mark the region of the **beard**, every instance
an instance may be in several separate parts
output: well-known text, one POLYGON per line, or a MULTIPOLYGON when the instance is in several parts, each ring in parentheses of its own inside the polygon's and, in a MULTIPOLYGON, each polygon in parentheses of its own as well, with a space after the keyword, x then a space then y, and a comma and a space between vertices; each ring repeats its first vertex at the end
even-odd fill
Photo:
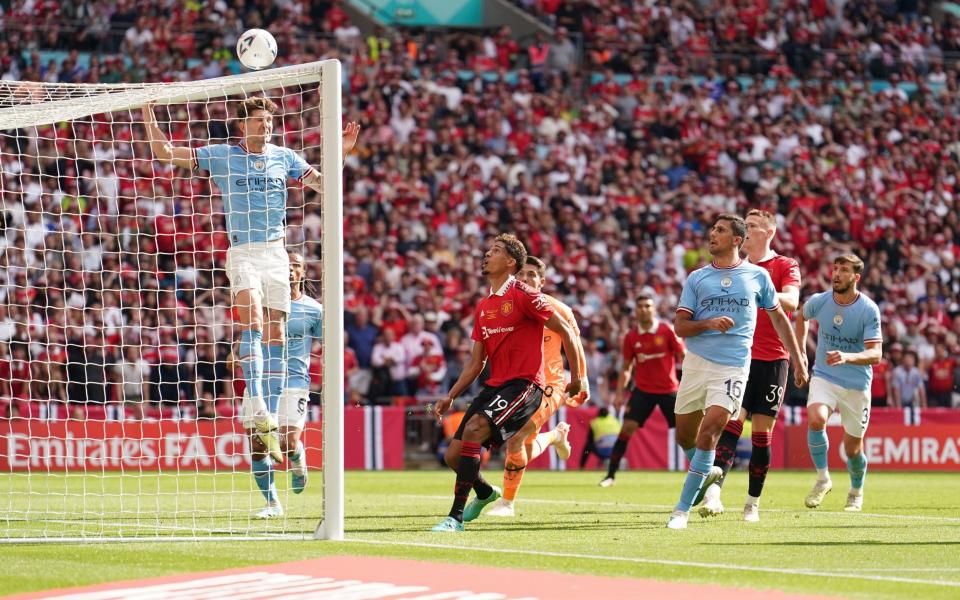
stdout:
POLYGON ((853 286, 855 282, 850 282, 845 284, 843 283, 833 283, 833 291, 838 294, 844 294, 848 292, 853 286))

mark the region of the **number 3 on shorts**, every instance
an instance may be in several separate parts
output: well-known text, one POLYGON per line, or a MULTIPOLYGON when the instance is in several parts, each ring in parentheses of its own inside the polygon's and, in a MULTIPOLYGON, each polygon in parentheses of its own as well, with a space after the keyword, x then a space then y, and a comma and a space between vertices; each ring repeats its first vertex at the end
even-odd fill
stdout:
POLYGON ((861 426, 866 427, 868 423, 869 419, 869 411, 870 411, 869 407, 864 407, 862 411, 861 426))

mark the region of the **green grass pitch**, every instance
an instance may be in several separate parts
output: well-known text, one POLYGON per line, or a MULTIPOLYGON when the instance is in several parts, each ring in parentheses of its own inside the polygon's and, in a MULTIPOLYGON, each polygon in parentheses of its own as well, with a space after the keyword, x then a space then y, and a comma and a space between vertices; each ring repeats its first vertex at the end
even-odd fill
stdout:
MULTIPOLYGON (((438 471, 347 473, 346 542, 284 541, 146 542, 79 544, 0 544, 0 591, 10 593, 304 559, 333 554, 375 555, 587 574, 633 577, 864 598, 960 598, 960 478, 953 474, 869 473, 863 514, 842 513, 847 481, 845 472, 834 473, 835 489, 818 511, 803 509, 802 500, 813 480, 812 473, 772 472, 762 501, 760 524, 746 524, 739 519, 746 486, 746 474, 732 473, 723 491, 728 514, 707 522, 692 514, 689 530, 675 533, 663 527, 683 481, 681 473, 623 472, 613 488, 599 489, 600 472, 529 472, 525 478, 514 521, 482 517, 461 534, 436 534, 426 531, 448 512, 454 474, 438 471)), ((248 518, 261 504, 249 475, 173 475, 36 477, 0 475, 0 490, 9 490, 0 501, 0 529, 7 538, 40 533, 149 535, 186 534, 195 531, 303 532, 312 530, 319 514, 319 476, 303 496, 288 494, 286 473, 277 477, 288 513, 284 522, 263 523, 248 518)), ((488 479, 499 481, 500 473, 487 470, 488 479)))

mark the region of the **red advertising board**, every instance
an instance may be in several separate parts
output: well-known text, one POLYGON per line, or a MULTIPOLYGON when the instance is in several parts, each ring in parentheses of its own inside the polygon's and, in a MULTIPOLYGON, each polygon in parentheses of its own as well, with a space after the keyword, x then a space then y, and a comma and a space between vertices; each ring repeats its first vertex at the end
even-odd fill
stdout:
MULTIPOLYGON (((864 450, 871 470, 895 470, 960 471, 960 426, 939 424, 915 426, 898 424, 870 425, 864 440, 864 450)), ((813 469, 807 446, 807 427, 803 425, 787 426, 786 453, 786 468, 813 469)), ((845 468, 846 460, 843 454, 843 427, 827 427, 830 443, 829 466, 833 468, 845 468)))
MULTIPOLYGON (((186 470, 235 470, 249 468, 248 439, 238 421, 227 419, 208 421, 48 421, 18 418, 0 422, 0 472, 19 471, 98 471, 141 470, 182 472, 186 470)), ((403 408, 366 407, 345 409, 344 430, 345 467, 349 469, 398 469, 403 467, 404 415, 403 408)), ((307 423, 303 437, 311 468, 321 467, 321 423, 307 423)))

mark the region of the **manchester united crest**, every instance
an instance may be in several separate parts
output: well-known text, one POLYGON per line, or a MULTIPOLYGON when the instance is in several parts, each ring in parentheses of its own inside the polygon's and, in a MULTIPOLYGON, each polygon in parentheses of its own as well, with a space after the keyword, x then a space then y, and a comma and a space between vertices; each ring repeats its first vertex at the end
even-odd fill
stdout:
POLYGON ((512 301, 506 301, 501 304, 500 309, 501 314, 505 316, 510 315, 513 311, 514 307, 512 301))
POLYGON ((665 342, 664 337, 659 335, 655 337, 655 345, 659 347, 663 346, 665 342))

